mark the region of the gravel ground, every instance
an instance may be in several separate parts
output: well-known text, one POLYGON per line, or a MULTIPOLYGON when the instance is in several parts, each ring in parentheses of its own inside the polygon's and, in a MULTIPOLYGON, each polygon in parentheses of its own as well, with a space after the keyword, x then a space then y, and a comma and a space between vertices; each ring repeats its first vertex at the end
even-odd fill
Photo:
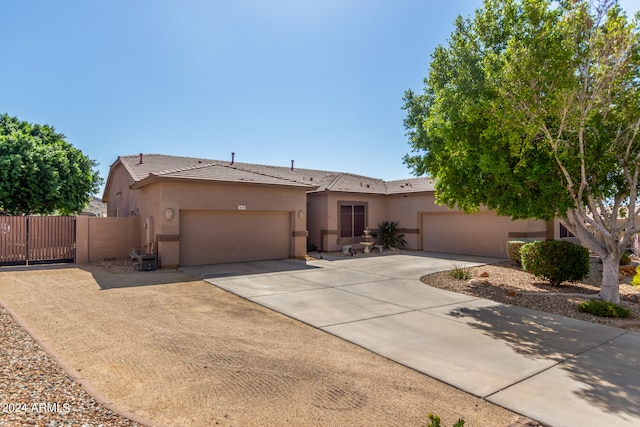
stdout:
POLYGON ((576 296, 558 295, 558 293, 595 294, 600 290, 602 266, 597 259, 592 259, 590 276, 582 282, 564 284, 560 286, 552 286, 524 271, 510 260, 496 264, 470 268, 468 270, 472 278, 468 280, 458 280, 453 278, 450 272, 442 272, 424 276, 421 280, 430 286, 500 302, 595 323, 611 325, 636 330, 640 329, 640 303, 632 301, 640 294, 640 289, 629 284, 630 276, 624 277, 620 286, 621 304, 631 310, 631 317, 624 320, 599 317, 588 313, 579 312, 577 305, 586 299, 576 296))
POLYGON ((79 384, 72 380, 58 364, 33 339, 12 317, 4 308, 0 306, 0 384, 0 426, 45 426, 49 427, 68 426, 113 426, 132 427, 140 425, 121 416, 98 404, 79 384))

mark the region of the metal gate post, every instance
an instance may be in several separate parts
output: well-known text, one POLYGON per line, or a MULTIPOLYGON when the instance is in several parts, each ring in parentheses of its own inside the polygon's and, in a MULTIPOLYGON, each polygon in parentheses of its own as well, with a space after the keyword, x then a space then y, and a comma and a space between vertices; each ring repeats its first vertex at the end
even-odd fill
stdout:
POLYGON ((26 266, 29 266, 29 252, 30 240, 29 235, 30 237, 29 228, 29 221, 30 217, 28 214, 26 217, 25 232, 26 236, 25 247, 26 254, 25 252, 25 260, 26 266))

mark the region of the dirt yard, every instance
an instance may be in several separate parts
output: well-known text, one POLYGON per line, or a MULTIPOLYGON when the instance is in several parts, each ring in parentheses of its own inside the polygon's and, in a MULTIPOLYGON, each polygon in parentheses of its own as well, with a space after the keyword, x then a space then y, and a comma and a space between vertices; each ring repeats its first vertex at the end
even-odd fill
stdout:
MULTIPOLYGON (((461 416, 468 426, 508 426, 520 419, 518 415, 376 355, 357 346, 261 307, 180 272, 114 272, 98 266, 86 267, 70 266, 65 268, 41 268, 0 270, 0 302, 11 310, 107 400, 153 423, 175 426, 258 426, 311 425, 422 426, 428 424, 427 414, 441 415, 443 427, 452 425, 461 416)), ((34 402, 41 398, 40 390, 29 390, 34 402)))

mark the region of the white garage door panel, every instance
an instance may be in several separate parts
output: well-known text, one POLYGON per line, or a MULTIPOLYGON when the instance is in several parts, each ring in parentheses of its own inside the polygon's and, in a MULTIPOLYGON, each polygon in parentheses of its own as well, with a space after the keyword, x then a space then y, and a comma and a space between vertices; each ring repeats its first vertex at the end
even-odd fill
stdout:
POLYGON ((506 245, 511 219, 504 217, 500 217, 490 212, 484 212, 473 214, 448 212, 444 213, 423 213, 422 218, 422 236, 423 250, 427 251, 473 255, 502 257, 506 256, 506 245))
POLYGON ((182 266, 280 259, 289 257, 290 221, 288 212, 222 211, 180 211, 180 265, 182 266))

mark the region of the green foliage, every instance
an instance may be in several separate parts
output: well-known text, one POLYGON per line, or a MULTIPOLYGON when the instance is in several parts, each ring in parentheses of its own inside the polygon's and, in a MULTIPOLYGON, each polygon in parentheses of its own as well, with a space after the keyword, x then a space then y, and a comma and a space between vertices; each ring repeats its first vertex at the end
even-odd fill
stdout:
POLYGON ((623 318, 627 318, 631 316, 631 311, 625 307, 608 301, 600 300, 590 300, 579 303, 578 308, 580 311, 592 314, 601 317, 623 318))
POLYGON ((589 253, 587 249, 581 246, 567 241, 557 240, 527 243, 520 250, 523 269, 529 272, 537 277, 546 279, 553 285, 559 285, 565 281, 575 282, 588 276, 590 269, 590 264, 589 253))
MULTIPOLYGON (((469 18, 458 17, 446 45, 437 47, 433 53, 422 93, 405 92, 405 121, 411 152, 403 159, 416 175, 429 174, 436 184, 436 202, 475 213, 483 205, 513 219, 535 218, 547 221, 557 217, 586 245, 609 264, 618 262, 617 255, 640 229, 635 217, 640 211, 640 135, 637 124, 640 118, 640 14, 631 23, 616 0, 484 0, 482 8, 469 18), (623 226, 617 223, 630 208, 636 212, 626 215, 623 226), (599 231, 597 239, 587 226, 599 231)), ((615 301, 620 299, 617 276, 603 275, 603 297, 615 301)))
POLYGON ((588 0, 557 2, 549 0, 486 0, 473 18, 458 18, 447 46, 438 46, 433 54, 423 94, 405 93, 406 126, 413 154, 405 156, 405 162, 418 175, 429 173, 436 181, 437 201, 472 213, 484 204, 505 216, 548 220, 586 200, 587 195, 606 198, 629 193, 629 183, 624 179, 621 165, 628 166, 633 174, 640 145, 632 131, 640 115, 640 90, 637 80, 640 76, 640 46, 638 30, 627 19, 619 7, 610 1, 601 18, 596 7, 590 9, 588 0), (583 175, 590 180, 580 188, 583 175))
POLYGON ((619 262, 620 265, 627 265, 631 264, 631 259, 628 253, 626 252, 624 253, 623 253, 619 262))
POLYGON ((521 247, 528 243, 520 240, 507 241, 507 255, 510 260, 520 265, 521 263, 521 258, 520 251, 521 247))
POLYGON ((633 278, 631 283, 633 286, 637 286, 640 287, 640 266, 636 268, 636 273, 633 278))
POLYGON ((64 135, 56 133, 53 127, 27 123, 5 114, 0 117, 0 208, 12 215, 49 214, 56 211, 64 215, 80 212, 88 203, 92 194, 96 193, 102 180, 95 169, 96 163, 66 141, 64 135))
MULTIPOLYGON (((441 420, 439 416, 432 414, 428 414, 428 417, 430 421, 426 426, 427 427, 441 427, 441 420)), ((465 421, 461 418, 452 426, 455 427, 463 427, 465 423, 465 421)))
POLYGON ((378 237, 382 242, 382 243, 385 248, 394 247, 398 248, 406 246, 406 242, 404 239, 404 234, 400 234, 399 231, 398 222, 394 222, 384 221, 383 223, 378 225, 379 231, 378 237))
POLYGON ((449 273, 452 277, 458 280, 467 280, 471 278, 471 274, 469 268, 463 265, 455 263, 452 263, 452 269, 449 273))

